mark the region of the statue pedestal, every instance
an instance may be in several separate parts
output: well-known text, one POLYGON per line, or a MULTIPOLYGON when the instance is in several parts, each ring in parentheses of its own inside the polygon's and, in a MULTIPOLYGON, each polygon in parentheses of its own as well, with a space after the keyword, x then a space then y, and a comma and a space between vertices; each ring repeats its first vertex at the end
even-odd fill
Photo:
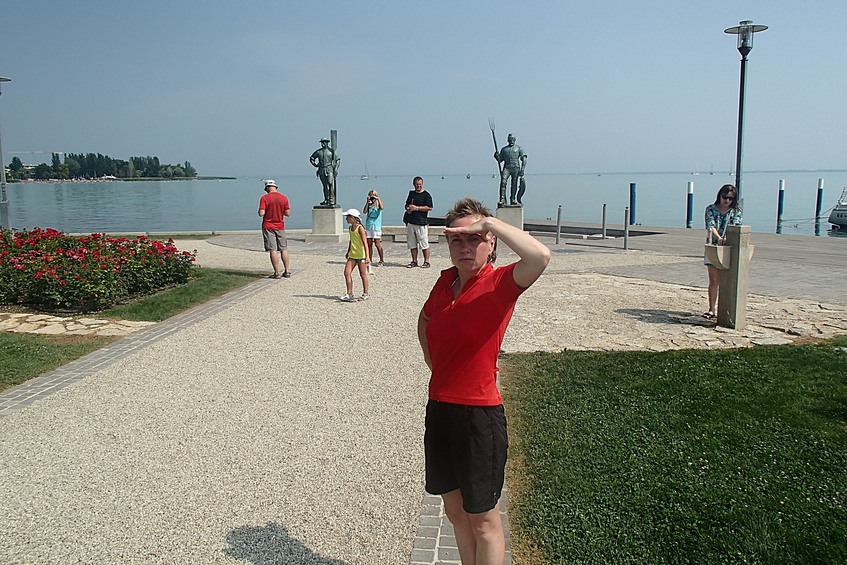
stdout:
POLYGON ((517 206, 499 206, 496 210, 495 216, 502 221, 519 229, 524 230, 524 211, 523 207, 517 206))
POLYGON ((335 207, 331 208, 323 207, 313 207, 312 212, 312 233, 305 236, 305 242, 341 242, 345 235, 342 225, 341 207, 335 207))

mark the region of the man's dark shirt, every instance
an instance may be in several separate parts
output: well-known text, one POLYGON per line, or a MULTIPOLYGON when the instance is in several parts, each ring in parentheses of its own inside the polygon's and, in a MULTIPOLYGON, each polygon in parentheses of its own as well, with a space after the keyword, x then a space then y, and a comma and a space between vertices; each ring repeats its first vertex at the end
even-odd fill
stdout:
MULTIPOLYGON (((411 204, 419 207, 423 206, 432 208, 432 196, 425 190, 419 192, 411 190, 406 200, 406 208, 411 204)), ((404 222, 416 225, 428 225, 428 211, 415 210, 417 211, 408 212, 404 217, 404 222)))

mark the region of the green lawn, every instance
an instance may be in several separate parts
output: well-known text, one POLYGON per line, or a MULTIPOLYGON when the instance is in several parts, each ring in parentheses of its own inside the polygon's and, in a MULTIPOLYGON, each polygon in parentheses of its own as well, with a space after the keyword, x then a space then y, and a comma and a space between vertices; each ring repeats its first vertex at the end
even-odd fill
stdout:
POLYGON ((509 356, 504 365, 504 397, 509 415, 511 447, 508 477, 512 539, 517 563, 846 563, 847 555, 847 338, 818 344, 709 351, 681 351, 657 353, 568 352, 509 356))
MULTIPOLYGON (((115 338, 91 336, 57 336, 0 332, 0 391, 35 377, 97 349, 114 340, 115 338)), ((165 290, 157 294, 95 314, 104 317, 143 321, 161 321, 191 307, 202 303, 256 280, 258 275, 244 272, 196 268, 194 278, 187 284, 165 290)))
POLYGON ((6 332, 0 332, 0 391, 40 375, 93 351, 116 339, 111 337, 83 336, 64 336, 25 334, 6 332))
POLYGON ((261 275, 246 272, 215 269, 195 268, 193 279, 186 284, 167 289, 149 297, 145 297, 127 304, 117 306, 101 313, 103 317, 140 321, 162 321, 186 309, 209 300, 258 279, 261 275))

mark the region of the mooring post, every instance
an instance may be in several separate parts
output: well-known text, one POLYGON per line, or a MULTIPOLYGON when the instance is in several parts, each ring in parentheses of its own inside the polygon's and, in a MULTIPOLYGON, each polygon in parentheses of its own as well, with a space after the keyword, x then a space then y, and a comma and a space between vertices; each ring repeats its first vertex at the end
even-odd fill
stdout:
POLYGON ((785 181, 784 179, 780 179, 778 185, 778 199, 777 216, 776 233, 781 235, 782 231, 782 227, 784 207, 785 181))
POLYGON ((560 243, 561 225, 561 212, 562 206, 558 205, 557 213, 556 230, 556 238, 555 243, 558 244, 560 243))
POLYGON ((606 224, 606 206, 605 202, 602 206, 601 227, 601 236, 603 240, 607 239, 606 224))
POLYGON ((816 204, 815 211, 815 216, 816 222, 820 220, 822 206, 823 196, 824 183, 824 179, 818 179, 817 194, 816 204))
POLYGON ((629 207, 625 208, 624 227, 624 247, 623 245, 624 250, 628 250, 629 227, 627 220, 630 214, 629 207))
POLYGON ((687 186, 687 201, 686 224, 686 228, 691 229, 693 222, 693 215, 694 193, 694 181, 688 181, 687 186))
POLYGON ((629 216, 629 224, 634 225, 636 222, 636 183, 630 183, 629 216))

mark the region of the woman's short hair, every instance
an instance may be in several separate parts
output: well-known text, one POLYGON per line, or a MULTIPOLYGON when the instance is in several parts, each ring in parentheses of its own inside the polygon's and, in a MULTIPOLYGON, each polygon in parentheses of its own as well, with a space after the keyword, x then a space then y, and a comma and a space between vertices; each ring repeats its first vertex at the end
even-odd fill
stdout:
POLYGON ((445 226, 449 227, 452 223, 461 218, 469 216, 492 217, 493 215, 490 210, 479 201, 472 198, 464 198, 457 201, 451 210, 447 212, 445 219, 445 226))
MULTIPOLYGON (((492 212, 481 202, 472 198, 463 198, 456 202, 451 210, 448 211, 445 218, 445 226, 449 227, 456 221, 462 218, 470 216, 489 217, 493 216, 492 212)), ((495 263, 497 256, 497 245, 498 241, 495 237, 494 247, 488 258, 489 263, 495 263)))

